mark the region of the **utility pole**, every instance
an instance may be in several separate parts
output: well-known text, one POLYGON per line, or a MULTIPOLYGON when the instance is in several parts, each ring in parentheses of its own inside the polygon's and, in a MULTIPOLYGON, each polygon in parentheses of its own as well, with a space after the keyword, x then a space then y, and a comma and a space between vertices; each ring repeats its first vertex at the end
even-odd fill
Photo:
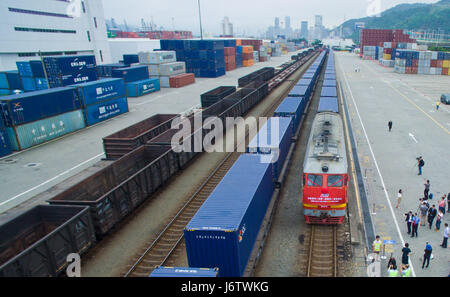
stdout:
POLYGON ((201 15, 200 0, 198 0, 199 17, 200 24, 200 28, 201 40, 203 40, 202 26, 201 15))

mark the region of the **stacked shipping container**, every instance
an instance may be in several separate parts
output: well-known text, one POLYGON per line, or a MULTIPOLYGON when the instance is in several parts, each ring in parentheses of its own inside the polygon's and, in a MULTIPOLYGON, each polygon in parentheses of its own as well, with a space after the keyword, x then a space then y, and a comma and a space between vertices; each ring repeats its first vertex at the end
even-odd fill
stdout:
POLYGON ((50 88, 60 87, 93 81, 97 80, 97 76, 95 56, 93 55, 86 55, 82 56, 64 56, 44 57, 43 62, 44 68, 47 76, 48 84, 50 88))
POLYGON ((224 47, 225 61, 225 69, 226 71, 230 71, 236 69, 236 47, 224 47))
POLYGON ((450 53, 446 52, 426 51, 422 51, 408 50, 398 49, 395 53, 395 62, 394 71, 398 73, 407 74, 419 74, 442 75, 449 75, 450 61, 450 53))

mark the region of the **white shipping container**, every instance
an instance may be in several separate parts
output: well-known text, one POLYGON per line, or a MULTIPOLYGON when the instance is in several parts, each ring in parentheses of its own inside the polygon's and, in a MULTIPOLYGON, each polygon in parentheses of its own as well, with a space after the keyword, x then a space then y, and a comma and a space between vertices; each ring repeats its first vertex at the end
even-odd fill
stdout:
POLYGON ((174 51, 155 51, 151 52, 140 52, 138 53, 139 59, 139 63, 144 64, 158 64, 176 62, 176 52, 174 51))
POLYGON ((430 53, 432 54, 431 59, 436 60, 438 59, 438 52, 434 51, 430 53))
POLYGON ((158 64, 160 65, 154 64, 152 64, 148 65, 149 73, 152 76, 172 76, 180 74, 186 73, 186 69, 185 62, 171 62, 173 63, 158 64))

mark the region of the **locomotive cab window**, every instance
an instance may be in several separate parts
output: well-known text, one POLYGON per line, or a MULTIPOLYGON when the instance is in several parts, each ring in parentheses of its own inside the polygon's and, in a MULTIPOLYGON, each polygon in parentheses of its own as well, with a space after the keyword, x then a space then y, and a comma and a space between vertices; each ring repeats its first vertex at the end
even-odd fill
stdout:
POLYGON ((307 184, 308 186, 317 187, 322 187, 323 181, 323 176, 321 175, 308 174, 307 177, 307 184))
POLYGON ((342 175, 331 175, 327 176, 327 186, 330 187, 343 187, 344 181, 344 176, 342 175))

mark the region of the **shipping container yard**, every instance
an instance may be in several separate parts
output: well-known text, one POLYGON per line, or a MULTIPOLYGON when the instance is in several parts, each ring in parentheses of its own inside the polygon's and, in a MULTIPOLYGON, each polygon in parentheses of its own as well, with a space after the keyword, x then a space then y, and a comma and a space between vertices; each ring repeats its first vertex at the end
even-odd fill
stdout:
MULTIPOLYGON (((213 4, 198 0, 192 8, 181 2, 173 7, 173 17, 159 11, 169 4, 150 5, 153 16, 140 18, 140 24, 127 22, 137 6, 104 1, 43 1, 42 6, 28 0, 18 4, 9 0, 0 5, 4 40, 0 47, 0 277, 35 278, 106 277, 145 278, 154 288, 168 284, 168 295, 224 294, 240 296, 257 292, 272 295, 280 288, 278 281, 298 290, 298 278, 425 277, 450 277, 450 255, 448 241, 450 214, 449 164, 450 130, 450 40, 444 29, 437 30, 437 37, 423 32, 429 24, 416 28, 376 23, 395 11, 400 20, 404 12, 417 6, 450 9, 445 0, 430 4, 401 4, 383 12, 327 29, 322 15, 301 16, 315 20, 314 25, 302 20, 300 28, 287 15, 281 23, 279 16, 265 32, 253 26, 267 16, 266 5, 251 6, 253 24, 249 26, 235 15, 223 17, 219 31, 211 26, 213 4), (183 24, 180 11, 196 14, 200 31, 183 24), (30 17, 19 24, 18 16, 30 17)), ((300 4, 292 4, 291 10, 303 11, 300 4)))

